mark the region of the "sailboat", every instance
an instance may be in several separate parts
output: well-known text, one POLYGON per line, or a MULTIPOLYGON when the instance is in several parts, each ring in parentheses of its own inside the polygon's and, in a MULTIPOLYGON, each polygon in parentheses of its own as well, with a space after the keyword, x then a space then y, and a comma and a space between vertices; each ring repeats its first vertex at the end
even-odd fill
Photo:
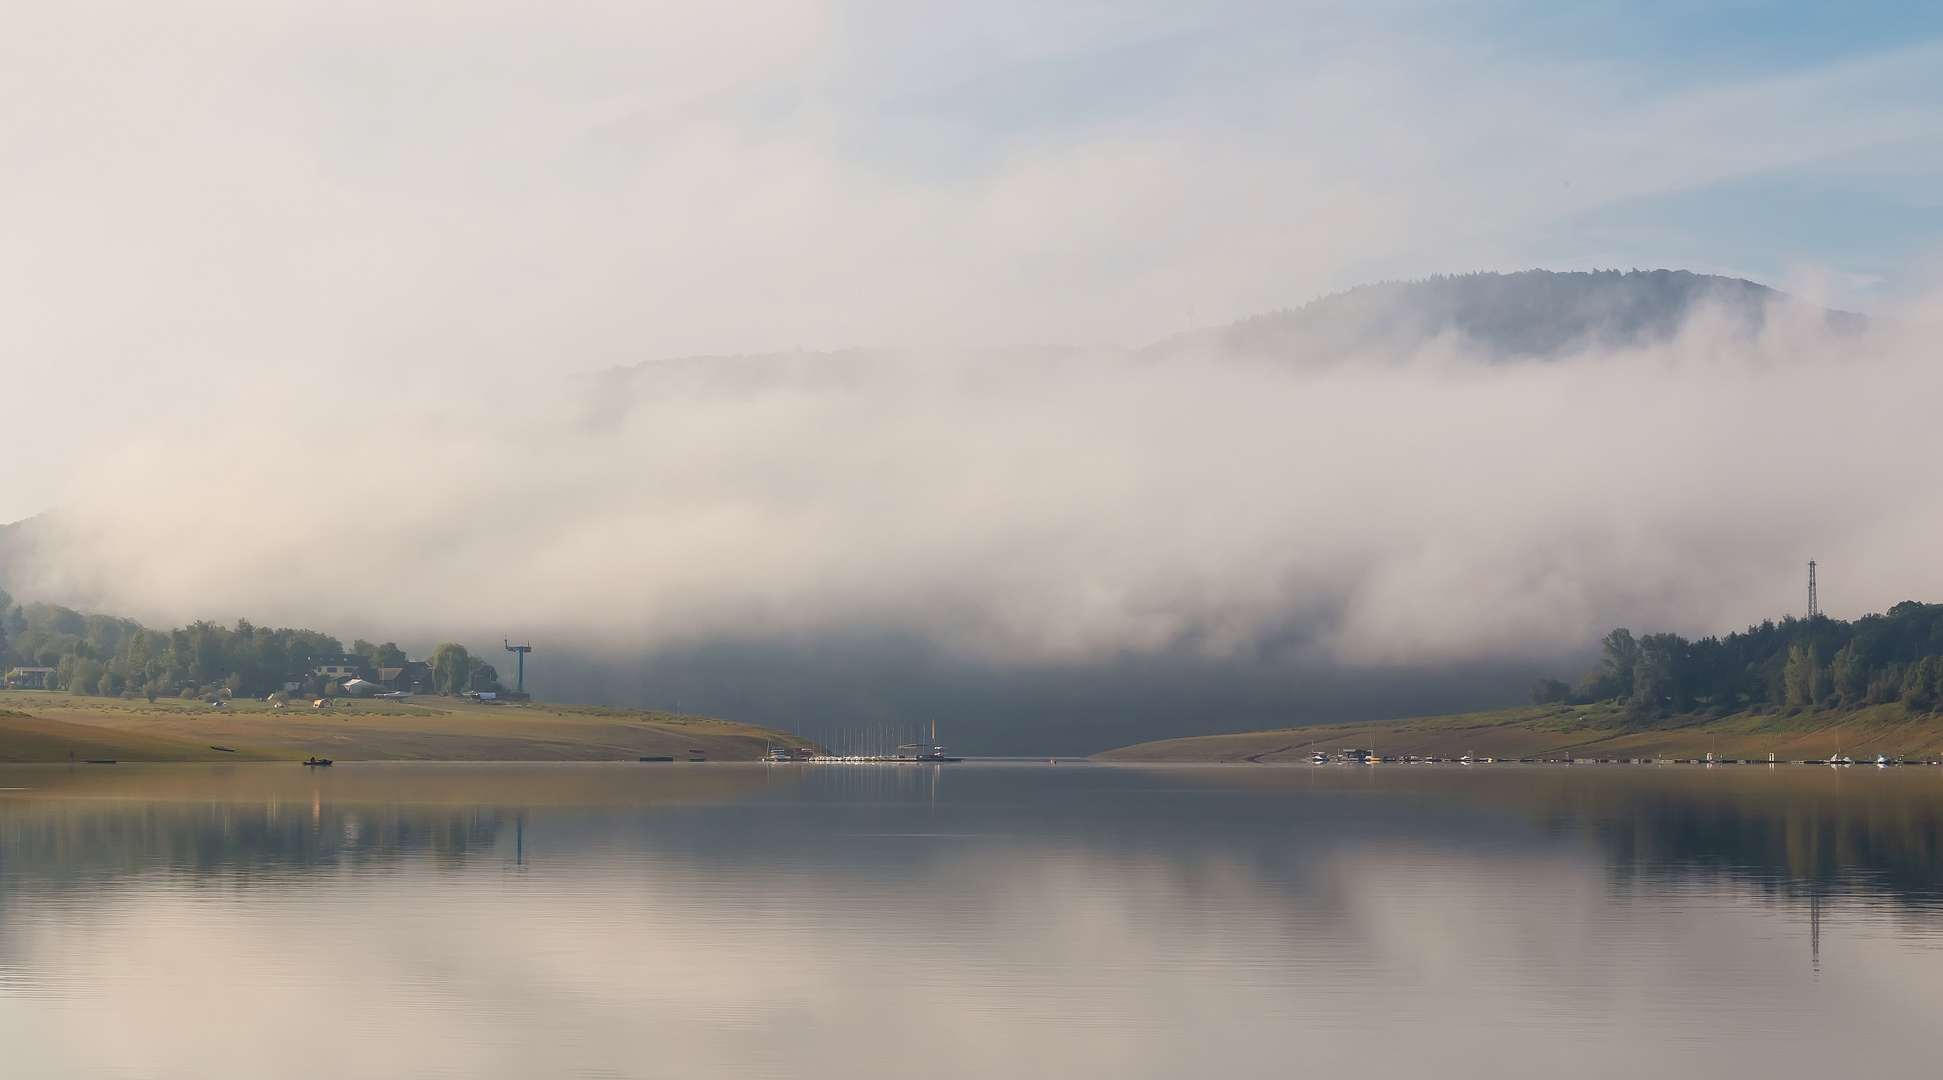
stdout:
POLYGON ((930 745, 910 744, 899 747, 900 750, 907 749, 914 751, 914 760, 921 762, 959 762, 963 759, 946 756, 945 747, 937 744, 937 733, 935 717, 931 729, 930 745))

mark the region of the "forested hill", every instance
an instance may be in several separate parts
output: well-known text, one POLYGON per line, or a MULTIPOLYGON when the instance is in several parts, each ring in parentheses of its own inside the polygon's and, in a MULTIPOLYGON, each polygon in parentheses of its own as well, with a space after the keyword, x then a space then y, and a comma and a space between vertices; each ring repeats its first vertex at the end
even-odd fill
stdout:
POLYGON ((1385 760, 1454 760, 1473 753, 1485 760, 1541 761, 1742 760, 1820 761, 1850 754, 1864 760, 1879 753, 1900 761, 1943 758, 1943 606, 1910 601, 1851 622, 1823 617, 1769 621, 1740 633, 1691 641, 1672 633, 1635 634, 1617 628, 1604 638, 1604 659, 1574 686, 1548 677, 1533 682, 1530 707, 1475 713, 1315 725, 1167 739, 1125 747, 1095 756, 1122 761, 1292 763, 1349 747, 1379 748, 1385 760))
MULTIPOLYGON (((1204 352, 1313 363, 1359 356, 1403 355, 1447 334, 1460 336, 1475 350, 1499 358, 1556 358, 1590 346, 1633 347, 1669 340, 1694 313, 1710 305, 1724 317, 1753 331, 1763 325, 1772 305, 1793 299, 1771 288, 1742 279, 1669 270, 1570 272, 1534 270, 1506 274, 1480 273, 1364 285, 1304 305, 1167 338, 1146 350, 1157 355, 1204 352)), ((1867 325, 1862 315, 1833 310, 1822 313, 1833 330, 1857 333, 1867 325)))
POLYGON ((1943 605, 1908 601, 1851 622, 1821 616, 1765 622, 1744 632, 1690 641, 1670 632, 1635 636, 1627 629, 1616 629, 1604 638, 1604 660, 1573 687, 1554 679, 1540 679, 1532 686, 1533 703, 1614 701, 1623 704, 1633 722, 1651 722, 1696 713, 1718 716, 1745 710, 1761 713, 1782 709, 1850 709, 1899 702, 1912 711, 1931 712, 1943 705, 1943 605))
MULTIPOLYGON (((20 605, 0 590, 0 671, 19 666, 53 668, 52 687, 78 695, 204 696, 224 691, 259 697, 294 681, 310 694, 329 692, 329 682, 312 675, 311 657, 351 653, 365 658, 373 669, 401 666, 409 657, 394 643, 356 640, 348 651, 335 636, 304 629, 258 627, 244 619, 229 627, 204 621, 166 631, 148 628, 135 620, 100 614, 84 614, 58 605, 39 603, 20 605)), ((429 661, 436 688, 448 691, 501 690, 495 667, 450 642, 434 651, 429 661)))

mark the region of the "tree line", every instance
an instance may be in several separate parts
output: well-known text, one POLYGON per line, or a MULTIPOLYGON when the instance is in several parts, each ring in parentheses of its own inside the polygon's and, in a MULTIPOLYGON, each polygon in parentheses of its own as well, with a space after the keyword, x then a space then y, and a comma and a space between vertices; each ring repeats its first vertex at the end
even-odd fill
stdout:
MULTIPOLYGON (((134 620, 99 614, 84 614, 62 606, 43 603, 20 604, 0 590, 0 663, 6 668, 35 667, 52 669, 47 687, 82 695, 144 697, 152 701, 161 696, 208 697, 221 694, 265 696, 296 682, 301 692, 313 695, 338 693, 337 683, 312 673, 311 657, 354 654, 363 657, 372 670, 403 666, 409 657, 396 643, 355 640, 347 651, 338 637, 305 629, 259 627, 241 618, 232 627, 201 620, 172 630, 151 629, 134 620)), ((495 667, 454 642, 438 646, 429 661, 434 689, 440 692, 503 691, 495 667)))
POLYGON ((1603 659, 1574 686, 1546 677, 1533 682, 1530 696, 1534 704, 1615 701, 1625 705, 1630 719, 1647 720, 1697 713, 1724 715, 1745 710, 1760 713, 1778 710, 1847 709, 1898 702, 1914 713, 1943 709, 1943 605, 1907 601, 1851 622, 1820 616, 1766 621, 1743 632, 1691 641, 1671 632, 1634 635, 1626 628, 1615 629, 1602 640, 1603 659))

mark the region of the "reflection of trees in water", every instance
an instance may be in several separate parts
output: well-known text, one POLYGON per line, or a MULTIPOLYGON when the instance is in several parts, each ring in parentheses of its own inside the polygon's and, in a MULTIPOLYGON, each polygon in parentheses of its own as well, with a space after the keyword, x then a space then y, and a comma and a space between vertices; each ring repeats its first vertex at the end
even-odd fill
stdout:
MULTIPOLYGON (((1585 837, 1603 853, 1614 874, 1624 878, 1678 880, 1721 873, 1775 894, 1821 902, 1846 896, 1875 895, 1906 906, 1943 909, 1943 771, 1930 767, 1829 769, 1800 766, 1505 766, 1472 769, 1446 766, 1351 768, 1192 766, 1147 775, 1171 777, 1174 782, 1262 792, 1280 790, 1317 796, 1316 807, 1345 808, 1340 793, 1383 796, 1316 831, 1352 839, 1384 822, 1423 843, 1457 853, 1496 834, 1493 822, 1457 810, 1511 811, 1555 836, 1585 837)), ((1222 842, 1231 845, 1250 833, 1244 828, 1222 842)))
POLYGON ((425 858, 435 866, 457 866, 495 848, 504 832, 516 834, 528 813, 629 811, 657 804, 705 803, 789 786, 794 772, 764 766, 663 769, 632 763, 609 766, 484 763, 476 765, 340 765, 327 771, 286 766, 137 766, 112 769, 0 766, 0 842, 0 891, 19 892, 30 881, 58 887, 101 877, 167 870, 197 874, 295 873, 386 864, 407 858, 425 858))
POLYGON ((229 803, 199 805, 134 803, 126 806, 40 807, 8 813, 0 822, 0 890, 20 887, 28 880, 55 887, 111 876, 163 871, 234 875, 260 870, 287 874, 294 869, 378 866, 407 857, 429 855, 437 864, 456 865, 496 845, 502 824, 510 824, 514 813, 489 807, 407 807, 229 803))
POLYGON ((1943 792, 1930 772, 1911 777, 1804 778, 1798 770, 1777 770, 1775 774, 1742 780, 1709 776, 1658 785, 1602 781, 1587 776, 1581 783, 1548 786, 1540 794, 1538 809, 1557 825, 1569 823, 1595 837, 1616 871, 1632 876, 1705 868, 1749 878, 1769 888, 1818 895, 1860 889, 1927 906, 1943 903, 1943 792))
MULTIPOLYGON (((881 872, 885 866, 921 868, 961 857, 963 842, 914 840, 911 834, 992 836, 1158 854, 1191 863, 1190 880, 1214 857, 1263 867, 1286 888, 1318 894, 1330 851, 1372 837, 1405 835, 1454 853, 1501 841, 1506 810, 1555 834, 1587 837, 1620 877, 1670 879, 1720 872, 1772 892, 1800 898, 1874 894, 1910 905, 1943 907, 1943 776, 1933 769, 1848 770, 1615 766, 1508 768, 1098 770, 1056 775, 1002 770, 817 772, 806 790, 793 771, 756 769, 682 772, 620 769, 372 770, 371 790, 350 792, 280 784, 239 798, 197 799, 177 790, 149 791, 179 774, 158 772, 141 786, 84 775, 96 787, 0 804, 0 893, 158 871, 243 875, 383 866, 412 857, 453 868, 494 850, 512 859, 520 822, 531 812, 548 823, 551 849, 656 851, 691 860, 801 867, 808 873, 881 872), (658 816, 653 829, 638 828, 639 815, 658 805, 719 804, 719 811, 658 816), (398 791, 447 801, 394 803, 398 791), (878 804, 889 816, 860 820, 858 810, 878 804), (465 801, 468 791, 498 800, 496 806, 465 801)), ((361 775, 349 771, 331 781, 344 789, 361 775)))

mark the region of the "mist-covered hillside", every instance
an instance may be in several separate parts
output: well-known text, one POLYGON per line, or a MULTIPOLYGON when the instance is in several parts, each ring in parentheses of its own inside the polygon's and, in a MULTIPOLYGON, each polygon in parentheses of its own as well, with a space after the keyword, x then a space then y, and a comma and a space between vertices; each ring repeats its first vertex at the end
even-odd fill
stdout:
POLYGON ((1807 558, 1819 558, 1836 594, 1857 605, 1942 587, 1920 542, 1937 529, 1919 489, 1938 371, 1925 327, 1830 313, 1754 283, 1675 272, 1573 274, 1530 272, 1373 286, 1152 347, 882 348, 576 364, 588 374, 359 401, 354 409, 235 412, 218 424, 167 428, 175 453, 93 462, 51 512, 0 531, 0 585, 20 597, 168 625, 252 616, 350 639, 382 634, 421 654, 443 641, 533 639, 527 685, 544 698, 715 714, 806 731, 835 746, 849 733, 936 719, 964 752, 1069 754, 1175 735, 1328 720, 1467 711, 1521 702, 1532 670, 1579 670, 1609 626, 1647 623, 1702 637, 1786 606, 1807 558), (1720 447, 1766 445, 1778 430, 1816 430, 1818 451, 1787 469, 1720 447), (218 462, 182 492, 181 461, 218 462))
MULTIPOLYGON (((1743 279, 1668 270, 1568 272, 1532 270, 1506 274, 1488 272, 1364 285, 1293 308, 1262 314, 1229 325, 1177 334, 1150 347, 1148 353, 1162 355, 1208 353, 1318 362, 1361 356, 1403 356, 1444 335, 1457 335, 1472 351, 1496 358, 1556 358, 1589 349, 1639 347, 1669 341, 1692 316, 1707 309, 1747 332, 1761 329, 1773 305, 1793 301, 1786 293, 1743 279)), ((1827 310, 1830 329, 1857 333, 1867 326, 1863 315, 1827 310)))

